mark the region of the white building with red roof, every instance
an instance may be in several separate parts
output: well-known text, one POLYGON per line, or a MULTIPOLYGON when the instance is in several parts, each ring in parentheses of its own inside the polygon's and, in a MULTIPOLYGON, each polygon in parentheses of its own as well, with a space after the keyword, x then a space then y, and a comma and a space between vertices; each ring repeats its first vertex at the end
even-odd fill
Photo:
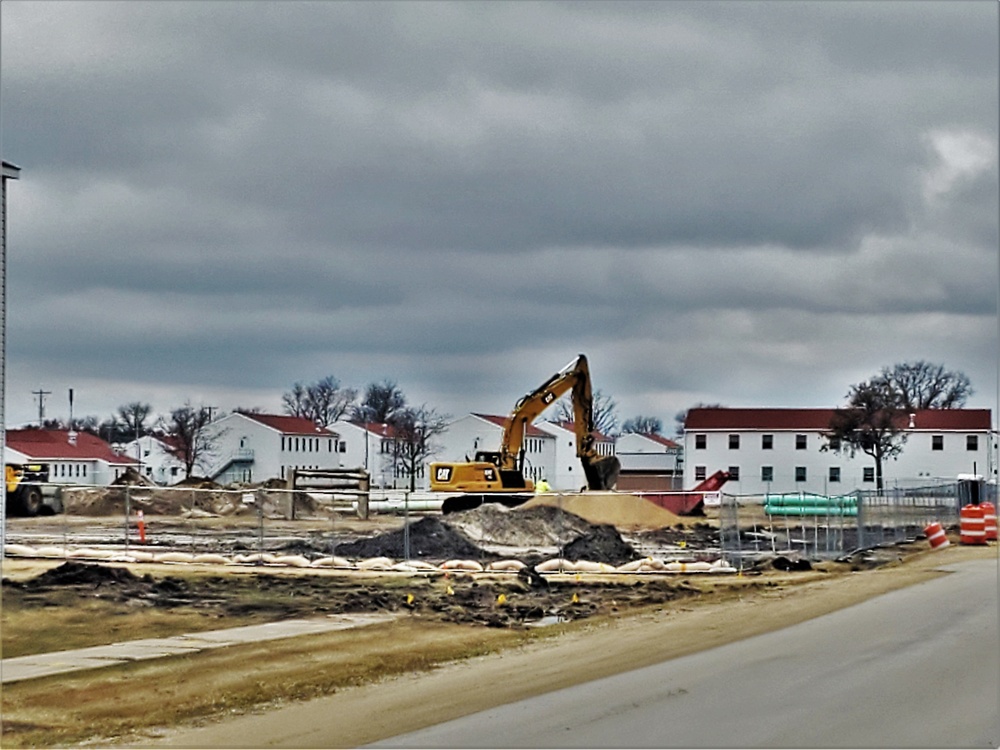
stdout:
MULTIPOLYGON (((394 442, 394 431, 390 424, 373 422, 369 423, 341 420, 329 425, 330 429, 338 432, 342 447, 341 456, 343 468, 363 468, 369 473, 371 488, 388 489, 409 487, 409 478, 401 475, 393 460, 394 442)), ((416 477, 416 486, 420 489, 427 489, 426 469, 416 477)))
POLYGON ((291 468, 330 469, 341 468, 342 445, 338 433, 319 427, 309 419, 291 416, 248 413, 233 413, 211 423, 205 430, 212 448, 199 463, 199 473, 221 484, 240 482, 261 482, 274 478, 285 479, 291 468))
POLYGON ((112 483, 128 469, 136 467, 136 460, 115 452, 109 444, 100 438, 87 432, 45 429, 15 429, 6 431, 5 463, 48 463, 51 483, 69 485, 106 485, 112 483))
POLYGON ((138 464, 137 468, 144 477, 160 485, 172 485, 184 478, 184 465, 181 448, 174 437, 147 435, 121 445, 121 454, 134 458, 138 464))
MULTIPOLYGON (((798 491, 834 495, 876 488, 874 459, 860 452, 853 456, 822 449, 834 409, 708 408, 693 408, 687 414, 684 438, 684 487, 689 487, 722 468, 735 476, 724 488, 728 493, 752 495, 798 491)), ((959 474, 977 473, 995 480, 990 409, 936 409, 918 411, 904 417, 902 426, 906 440, 899 458, 883 462, 885 488, 955 481, 959 474)))
MULTIPOLYGON (((554 438, 554 462, 547 472, 546 478, 553 490, 575 491, 587 487, 587 481, 581 461, 577 456, 577 443, 574 421, 541 421, 537 427, 554 438)), ((616 455, 615 439, 595 431, 594 449, 601 456, 616 455)))
POLYGON ((615 451, 621 465, 621 471, 618 483, 618 490, 673 490, 682 488, 683 451, 680 443, 658 434, 626 433, 617 437, 615 451))

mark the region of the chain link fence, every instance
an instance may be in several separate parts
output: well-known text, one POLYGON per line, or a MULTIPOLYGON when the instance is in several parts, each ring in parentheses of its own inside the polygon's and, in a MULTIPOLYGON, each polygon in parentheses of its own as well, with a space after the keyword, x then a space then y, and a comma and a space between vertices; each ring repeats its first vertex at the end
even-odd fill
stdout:
POLYGON ((960 508, 971 502, 996 502, 996 485, 961 481, 920 487, 894 487, 879 493, 872 491, 859 491, 847 496, 831 497, 798 493, 780 496, 744 497, 723 494, 719 510, 721 548, 729 557, 739 559, 781 554, 816 559, 838 558, 860 550, 917 540, 929 523, 938 522, 946 528, 958 525, 960 508))

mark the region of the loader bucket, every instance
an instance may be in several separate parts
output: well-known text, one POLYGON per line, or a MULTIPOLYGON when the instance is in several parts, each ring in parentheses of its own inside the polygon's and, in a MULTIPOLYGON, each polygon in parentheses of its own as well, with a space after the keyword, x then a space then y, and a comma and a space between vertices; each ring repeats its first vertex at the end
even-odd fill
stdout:
POLYGON ((588 458, 584 458, 583 463, 588 489, 593 490, 613 490, 616 486, 621 467, 619 459, 615 456, 596 456, 588 458))

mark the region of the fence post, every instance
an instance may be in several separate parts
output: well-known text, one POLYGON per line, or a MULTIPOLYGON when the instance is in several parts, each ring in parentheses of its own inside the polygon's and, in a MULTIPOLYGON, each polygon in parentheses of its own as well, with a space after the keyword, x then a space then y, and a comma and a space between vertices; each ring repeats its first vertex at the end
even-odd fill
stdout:
POLYGON ((128 555, 129 549, 129 532, 130 510, 131 485, 125 484, 125 521, 124 525, 125 537, 125 554, 128 555))
POLYGON ((862 549, 866 547, 866 536, 865 529, 867 521, 867 501, 868 495, 857 490, 858 497, 857 526, 857 536, 856 547, 862 549))
POLYGON ((410 556, 410 539, 409 516, 409 510, 410 490, 406 489, 404 493, 404 532, 403 536, 404 542, 404 560, 409 562, 410 556))
POLYGON ((255 490, 255 502, 258 518, 258 554, 257 565, 263 564, 262 555, 263 555, 264 523, 263 506, 264 498, 262 489, 255 490))

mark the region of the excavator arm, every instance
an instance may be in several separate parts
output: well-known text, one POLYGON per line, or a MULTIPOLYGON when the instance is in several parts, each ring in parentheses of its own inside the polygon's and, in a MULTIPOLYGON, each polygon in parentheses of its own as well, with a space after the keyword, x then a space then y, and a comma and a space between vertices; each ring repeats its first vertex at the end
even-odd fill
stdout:
POLYGON ((585 355, 581 354, 536 389, 520 399, 505 423, 499 455, 499 469, 504 470, 520 470, 522 446, 527 427, 560 397, 571 390, 577 448, 577 454, 583 465, 588 488, 594 490, 612 489, 616 484, 621 465, 616 457, 599 455, 594 446, 593 397, 588 364, 585 355))
POLYGON ((534 490, 533 482, 524 476, 524 441, 528 426, 561 396, 571 391, 578 456, 583 466, 588 488, 592 490, 609 490, 615 487, 620 469, 617 457, 600 455, 595 448, 593 416, 593 401, 588 364, 585 355, 580 356, 518 401, 504 424, 500 447, 498 451, 476 451, 475 460, 462 463, 436 462, 431 464, 430 487, 435 491, 464 493, 445 500, 441 509, 445 513, 471 509, 485 502, 499 502, 513 508, 529 500, 534 490))

